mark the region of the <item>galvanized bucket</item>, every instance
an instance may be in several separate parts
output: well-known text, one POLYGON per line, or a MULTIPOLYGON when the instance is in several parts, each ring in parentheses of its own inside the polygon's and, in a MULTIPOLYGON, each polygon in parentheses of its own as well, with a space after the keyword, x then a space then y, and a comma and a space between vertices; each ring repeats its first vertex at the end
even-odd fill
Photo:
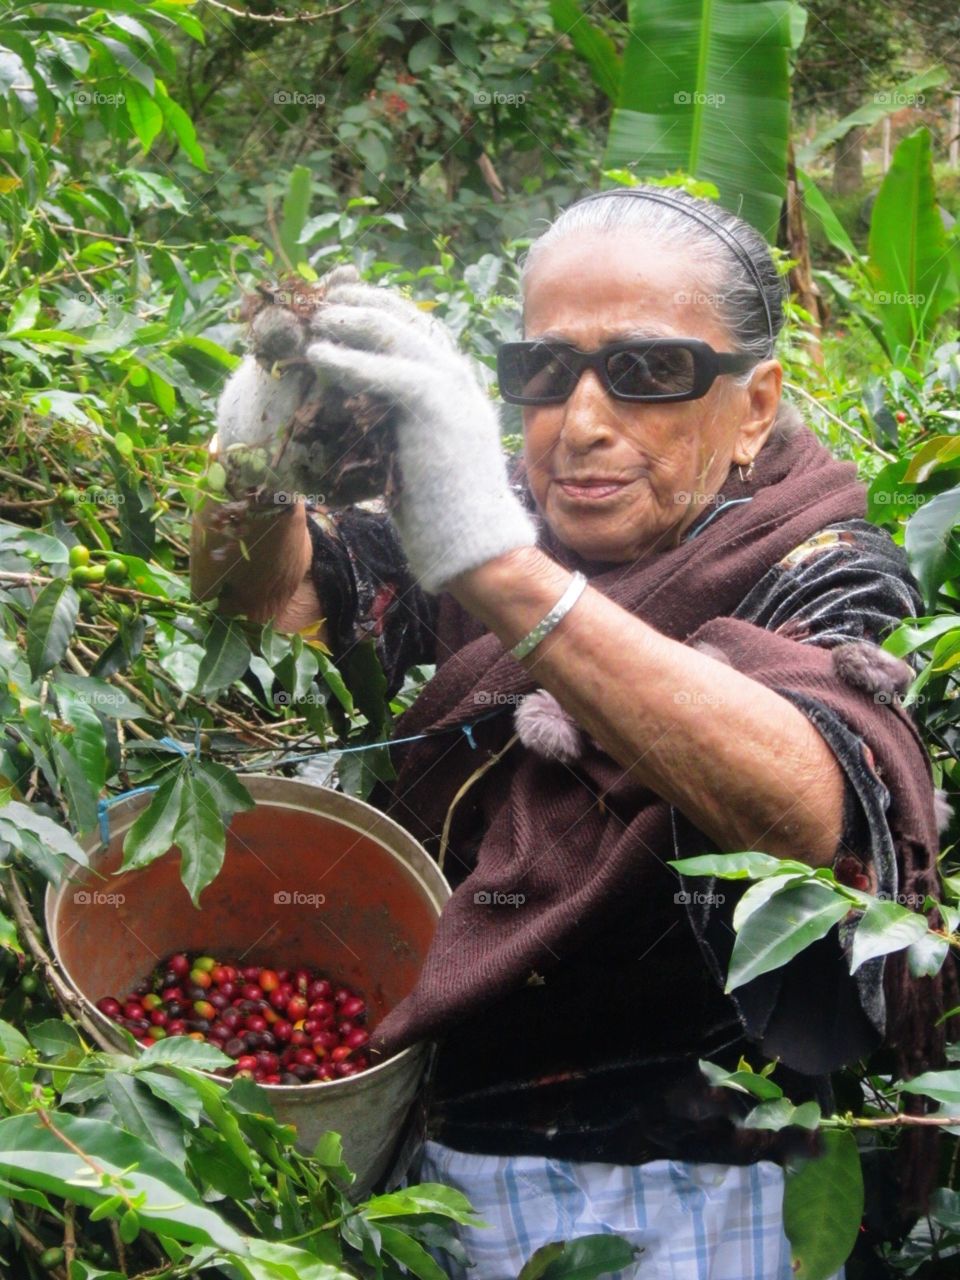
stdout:
MULTIPOLYGON (((120 802, 111 811, 109 843, 104 847, 95 835, 84 843, 92 865, 46 895, 46 925, 53 950, 67 980, 86 1001, 102 1048, 123 1048, 120 1030, 94 1006, 105 995, 123 996, 165 956, 178 950, 208 952, 226 960, 322 968, 360 992, 367 1001, 372 1027, 413 988, 450 889, 433 859, 406 831, 375 808, 339 792, 294 780, 251 774, 244 779, 257 807, 235 816, 228 829, 225 864, 195 909, 181 881, 176 847, 145 868, 119 873, 124 834, 151 800, 142 794, 120 802)), ((299 1147, 309 1153, 322 1133, 333 1129, 342 1135, 345 1160, 358 1176, 351 1198, 363 1197, 384 1173, 426 1066, 429 1046, 421 1043, 354 1077, 326 1083, 265 1086, 279 1121, 297 1126, 299 1147)))

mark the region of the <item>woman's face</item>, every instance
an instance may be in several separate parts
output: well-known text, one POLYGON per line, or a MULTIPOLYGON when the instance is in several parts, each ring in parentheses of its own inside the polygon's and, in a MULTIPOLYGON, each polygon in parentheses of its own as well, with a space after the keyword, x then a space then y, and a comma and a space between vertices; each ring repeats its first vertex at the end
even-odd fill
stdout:
MULTIPOLYGON (((588 560, 622 562, 673 546, 722 485, 732 462, 748 463, 758 453, 772 425, 780 393, 780 365, 769 360, 754 371, 750 387, 737 387, 729 376, 720 376, 702 399, 662 405, 622 402, 608 396, 593 369, 585 371, 565 404, 523 409, 526 470, 537 507, 561 542, 588 560)), ((550 337, 589 352, 610 341, 633 336, 702 338, 720 353, 734 348, 708 297, 709 291, 688 253, 667 251, 633 229, 611 235, 567 236, 549 248, 528 275, 524 300, 525 339, 550 337)))

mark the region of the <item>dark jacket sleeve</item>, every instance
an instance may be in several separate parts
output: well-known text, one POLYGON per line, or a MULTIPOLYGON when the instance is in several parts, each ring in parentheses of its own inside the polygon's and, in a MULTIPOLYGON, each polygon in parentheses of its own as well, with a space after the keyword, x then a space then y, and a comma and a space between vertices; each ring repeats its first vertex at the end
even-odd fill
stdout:
POLYGON ((372 637, 387 680, 387 697, 392 697, 400 688, 410 667, 435 662, 438 599, 423 591, 411 576, 393 521, 387 514, 358 507, 349 507, 327 513, 308 508, 308 523, 313 549, 311 577, 324 610, 334 663, 342 664, 356 644, 372 637))
MULTIPOLYGON (((849 521, 822 531, 768 572, 744 600, 734 616, 801 643, 831 648, 853 641, 880 642, 904 618, 922 612, 921 599, 902 552, 884 532, 862 521, 849 521)), ((781 968, 761 976, 731 993, 747 1035, 761 1044, 765 1056, 778 1057, 801 1072, 820 1075, 867 1054, 880 1044, 886 1028, 882 956, 867 962, 850 975, 848 954, 857 916, 842 923, 781 968)), ((898 882, 895 846, 887 817, 891 796, 878 773, 870 747, 822 700, 788 688, 778 688, 816 727, 835 756, 845 778, 844 823, 832 865, 838 880, 895 900, 898 882)), ((688 915, 707 965, 719 983, 724 984, 734 941, 733 912, 747 885, 728 881, 709 885, 701 879, 689 881, 688 915)), ((705 837, 675 810, 675 850, 703 849, 705 837)))

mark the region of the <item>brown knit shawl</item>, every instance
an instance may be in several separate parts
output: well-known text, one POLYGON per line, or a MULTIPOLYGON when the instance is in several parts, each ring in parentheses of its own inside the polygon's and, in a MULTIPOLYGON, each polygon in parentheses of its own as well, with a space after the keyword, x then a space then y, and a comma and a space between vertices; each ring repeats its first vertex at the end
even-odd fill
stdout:
MULTIPOLYGON (((374 1050, 389 1055, 421 1039, 434 1038, 523 985, 533 971, 543 975, 570 955, 627 894, 638 904, 673 853, 668 805, 585 738, 584 756, 571 768, 544 760, 517 744, 493 771, 497 781, 487 786, 489 822, 477 853, 475 869, 459 884, 445 908, 418 984, 374 1031, 374 1050), (493 908, 473 900, 476 892, 524 895, 523 908, 493 908)), ((821 701, 869 743, 892 799, 888 817, 897 850, 901 892, 910 884, 934 892, 938 843, 929 759, 909 715, 838 680, 827 649, 787 638, 729 616, 763 575, 802 541, 833 522, 865 516, 865 492, 853 464, 837 461, 804 425, 792 434, 771 437, 746 485, 732 469, 723 497, 752 496, 752 501, 727 509, 691 539, 628 564, 585 565, 543 529, 540 544, 559 561, 587 570, 592 586, 666 636, 682 642, 707 640, 722 647, 736 668, 766 686, 796 691, 821 701)), ((487 631, 458 648, 449 627, 440 639, 453 651, 396 727, 397 737, 442 730, 475 720, 500 699, 533 691, 537 680, 487 631)), ((422 840, 436 836, 457 790, 484 759, 459 733, 393 748, 399 768, 389 812, 422 840)), ((915 1005, 909 1032, 897 1033, 911 1016, 906 1008, 889 1010, 888 1042, 922 1034, 915 1005)), ((916 1066, 928 1057, 919 1043, 901 1045, 916 1066)), ((936 980, 923 979, 929 994, 939 990, 936 980)), ((933 1022, 929 1003, 920 1015, 933 1022)))

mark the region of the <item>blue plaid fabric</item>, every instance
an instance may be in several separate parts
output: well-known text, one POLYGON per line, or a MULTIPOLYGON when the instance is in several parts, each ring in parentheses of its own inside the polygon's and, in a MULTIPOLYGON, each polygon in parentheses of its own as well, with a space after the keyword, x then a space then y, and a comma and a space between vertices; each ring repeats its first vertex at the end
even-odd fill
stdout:
MULTIPOLYGON (((473 1265, 468 1270, 442 1253, 434 1256, 452 1280, 515 1280, 527 1259, 543 1244, 598 1233, 618 1233, 639 1249, 636 1262, 616 1275, 614 1280, 792 1280, 789 1245, 782 1227, 783 1174, 780 1166, 767 1161, 741 1166, 660 1160, 636 1166, 566 1161, 536 1156, 511 1157, 463 1153, 433 1141, 425 1142, 418 1181, 446 1184, 462 1192, 492 1229, 459 1227, 458 1236, 473 1265)), ((832 1280, 844 1280, 843 1268, 832 1280)))

